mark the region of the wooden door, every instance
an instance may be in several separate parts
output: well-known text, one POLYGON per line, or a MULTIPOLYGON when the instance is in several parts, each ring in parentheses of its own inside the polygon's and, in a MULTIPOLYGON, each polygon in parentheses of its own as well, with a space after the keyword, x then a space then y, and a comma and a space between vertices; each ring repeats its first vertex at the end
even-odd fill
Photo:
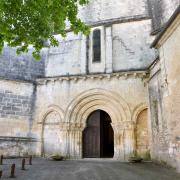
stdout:
POLYGON ((96 111, 90 115, 87 121, 87 126, 83 132, 83 157, 86 158, 96 158, 100 157, 101 153, 100 152, 100 111, 96 111))
POLYGON ((100 110, 97 110, 90 115, 87 121, 87 126, 83 132, 83 157, 86 158, 92 158, 109 157, 113 157, 114 153, 114 133, 111 124, 111 119, 109 115, 105 112, 100 110))

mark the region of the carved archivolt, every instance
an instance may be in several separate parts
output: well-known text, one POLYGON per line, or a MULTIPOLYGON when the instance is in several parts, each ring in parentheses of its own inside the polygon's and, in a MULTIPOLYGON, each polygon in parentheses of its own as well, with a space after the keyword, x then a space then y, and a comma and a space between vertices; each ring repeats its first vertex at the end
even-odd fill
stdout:
POLYGON ((78 125, 83 127, 86 125, 86 121, 89 115, 94 111, 100 109, 106 111, 110 116, 112 120, 112 125, 116 126, 115 125, 123 121, 129 121, 131 120, 131 116, 130 109, 128 105, 117 93, 110 91, 109 91, 102 89, 92 89, 82 93, 73 100, 68 107, 66 112, 65 121, 74 124, 78 124, 78 125))
POLYGON ((59 123, 63 121, 64 119, 64 112, 59 106, 55 105, 52 105, 48 106, 46 109, 45 107, 45 111, 42 112, 40 116, 40 121, 38 122, 44 124, 45 121, 48 116, 51 116, 51 113, 55 114, 54 113, 58 115, 59 117, 59 123))
POLYGON ((67 129, 67 125, 63 123, 64 119, 64 111, 59 107, 55 105, 51 105, 47 107, 44 112, 43 111, 40 117, 40 121, 39 124, 41 124, 41 143, 42 141, 41 146, 41 155, 45 154, 44 153, 44 127, 47 125, 52 125, 52 128, 55 128, 55 131, 57 131, 57 127, 59 127, 59 130, 62 131, 65 129, 67 129))

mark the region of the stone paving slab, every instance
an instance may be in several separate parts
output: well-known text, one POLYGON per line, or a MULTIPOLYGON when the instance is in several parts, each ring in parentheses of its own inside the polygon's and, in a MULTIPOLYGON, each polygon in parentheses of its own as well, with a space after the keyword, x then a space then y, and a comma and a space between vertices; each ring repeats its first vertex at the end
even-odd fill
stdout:
POLYGON ((143 163, 139 164, 123 163, 118 161, 106 160, 92 160, 70 161, 71 160, 65 161, 53 161, 37 158, 39 159, 33 159, 33 166, 26 165, 26 170, 24 171, 21 170, 21 159, 13 159, 4 161, 4 166, 0 165, 0 169, 3 169, 3 174, 2 179, 9 179, 10 169, 11 164, 14 163, 16 164, 16 180, 180 180, 180 174, 176 173, 174 169, 169 168, 151 163, 143 163))

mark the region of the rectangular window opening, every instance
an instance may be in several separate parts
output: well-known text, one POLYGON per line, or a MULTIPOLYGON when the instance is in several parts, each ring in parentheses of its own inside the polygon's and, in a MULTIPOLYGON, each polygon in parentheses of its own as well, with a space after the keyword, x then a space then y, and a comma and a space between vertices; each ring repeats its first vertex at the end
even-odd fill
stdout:
POLYGON ((101 62, 101 31, 98 29, 97 29, 93 31, 93 62, 101 62))

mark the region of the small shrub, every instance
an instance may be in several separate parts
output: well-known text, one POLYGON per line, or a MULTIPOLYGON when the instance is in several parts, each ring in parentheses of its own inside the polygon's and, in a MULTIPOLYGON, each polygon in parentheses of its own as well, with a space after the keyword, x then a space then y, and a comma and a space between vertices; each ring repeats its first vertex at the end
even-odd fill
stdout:
POLYGON ((128 160, 130 161, 128 162, 138 163, 142 162, 143 159, 142 158, 137 152, 136 150, 134 151, 133 152, 131 156, 130 156, 128 160))
POLYGON ((49 158, 55 161, 61 161, 65 159, 64 156, 57 154, 53 155, 49 158))

